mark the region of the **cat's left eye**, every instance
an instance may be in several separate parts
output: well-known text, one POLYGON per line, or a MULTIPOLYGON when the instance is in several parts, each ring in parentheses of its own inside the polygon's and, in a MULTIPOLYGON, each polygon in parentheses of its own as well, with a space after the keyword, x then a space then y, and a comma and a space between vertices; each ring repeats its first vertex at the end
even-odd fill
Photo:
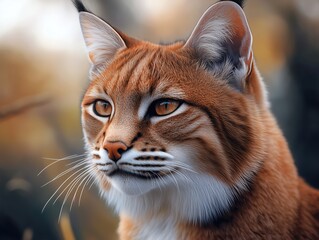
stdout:
POLYGON ((177 100, 169 99, 162 99, 164 100, 160 100, 156 101, 155 105, 154 106, 154 115, 159 116, 164 116, 168 115, 172 113, 176 110, 178 109, 178 108, 181 104, 181 102, 177 100))
POLYGON ((112 108, 111 104, 107 101, 103 100, 98 100, 93 103, 93 110, 96 115, 102 117, 108 117, 110 116, 112 112, 112 108))

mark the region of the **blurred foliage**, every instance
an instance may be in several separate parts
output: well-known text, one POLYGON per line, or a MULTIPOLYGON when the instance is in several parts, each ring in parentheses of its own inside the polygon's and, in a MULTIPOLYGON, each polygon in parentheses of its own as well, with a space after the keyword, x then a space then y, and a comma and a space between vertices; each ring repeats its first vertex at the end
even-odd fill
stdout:
MULTIPOLYGON (((0 12, 0 192, 0 239, 116 239, 117 219, 105 205, 94 187, 90 190, 86 187, 80 207, 76 203, 70 212, 70 197, 63 211, 62 218, 58 221, 60 209, 64 199, 64 195, 53 205, 49 204, 42 214, 41 211, 46 202, 65 179, 55 181, 43 188, 40 187, 68 168, 69 161, 62 161, 49 168, 37 177, 39 171, 52 162, 43 157, 62 158, 70 155, 83 153, 83 148, 80 118, 80 100, 87 82, 88 63, 78 21, 78 16, 69 0, 24 0, 18 1, 0 0, 2 4, 0 12)), ((302 1, 294 0, 275 1, 248 0, 245 9, 253 33, 255 58, 268 86, 273 111, 289 142, 301 175, 313 185, 319 187, 319 70, 319 30, 319 2, 315 0, 302 1)), ((201 15, 214 1, 168 0, 97 0, 85 2, 87 6, 114 26, 135 37, 155 42, 172 41, 186 38, 201 15)))

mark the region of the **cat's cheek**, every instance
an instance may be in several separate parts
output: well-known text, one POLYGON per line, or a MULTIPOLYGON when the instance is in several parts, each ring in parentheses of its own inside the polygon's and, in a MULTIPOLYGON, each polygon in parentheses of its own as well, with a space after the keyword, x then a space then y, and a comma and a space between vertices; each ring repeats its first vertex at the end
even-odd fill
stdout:
POLYGON ((96 139, 100 132, 103 128, 104 124, 103 122, 99 121, 94 118, 89 114, 87 112, 83 112, 82 115, 82 125, 85 135, 90 142, 94 141, 94 139, 96 139))
POLYGON ((100 129, 98 129, 95 131, 93 131, 91 127, 89 127, 83 126, 83 130, 84 140, 92 147, 96 146, 97 143, 98 145, 101 140, 98 138, 101 138, 102 134, 100 134, 100 129))
POLYGON ((179 111, 179 114, 172 116, 166 118, 154 123, 154 129, 161 138, 166 141, 171 142, 180 143, 184 141, 197 136, 197 132, 201 130, 204 126, 207 133, 208 129, 206 128, 211 128, 209 118, 201 111, 193 107, 184 104, 175 112, 178 113, 179 111))

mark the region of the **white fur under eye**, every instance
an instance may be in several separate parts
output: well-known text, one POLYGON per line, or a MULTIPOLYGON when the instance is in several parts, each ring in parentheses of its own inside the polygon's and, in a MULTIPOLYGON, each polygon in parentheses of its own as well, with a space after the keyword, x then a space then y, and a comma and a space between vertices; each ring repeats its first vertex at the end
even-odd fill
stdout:
POLYGON ((140 106, 138 110, 138 116, 141 121, 145 116, 149 107, 154 100, 155 99, 149 96, 143 98, 140 104, 140 106))

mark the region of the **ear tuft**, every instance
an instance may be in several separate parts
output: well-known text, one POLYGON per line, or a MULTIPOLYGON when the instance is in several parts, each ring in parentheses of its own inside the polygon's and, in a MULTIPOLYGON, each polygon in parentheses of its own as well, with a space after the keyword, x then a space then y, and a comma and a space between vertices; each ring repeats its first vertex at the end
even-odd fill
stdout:
POLYGON ((227 1, 231 1, 236 3, 241 7, 242 7, 243 9, 245 0, 220 0, 220 2, 227 1))
POLYGON ((116 53, 121 49, 126 48, 126 44, 119 34, 108 24, 104 21, 93 14, 86 12, 80 12, 80 21, 83 35, 86 45, 88 53, 89 58, 92 64, 91 75, 98 75, 101 71, 105 69, 113 59, 116 53))
POLYGON ((90 12, 84 5, 82 1, 78 0, 72 0, 73 3, 76 8, 77 8, 78 12, 90 12))
POLYGON ((217 78, 224 80, 234 87, 239 90, 243 90, 245 79, 250 72, 252 60, 252 36, 245 16, 239 5, 230 1, 224 1, 216 4, 211 7, 204 13, 184 47, 191 50, 194 54, 195 58, 199 61, 200 65, 204 67, 217 78))

